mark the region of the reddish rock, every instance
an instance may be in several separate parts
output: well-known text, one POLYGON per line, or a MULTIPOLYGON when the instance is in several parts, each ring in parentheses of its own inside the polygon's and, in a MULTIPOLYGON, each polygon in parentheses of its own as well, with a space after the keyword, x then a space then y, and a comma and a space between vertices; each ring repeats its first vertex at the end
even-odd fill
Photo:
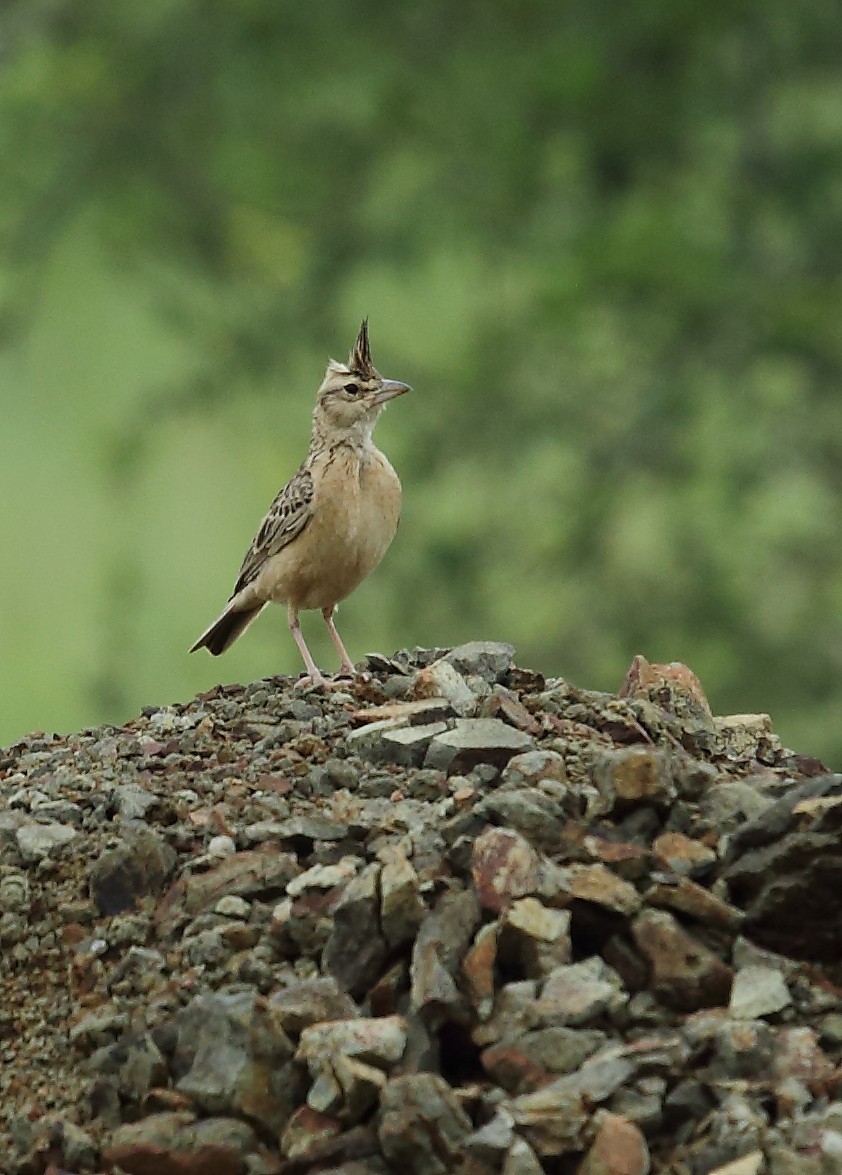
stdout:
POLYGON ((256 1141, 250 1127, 246 1123, 233 1119, 208 1119, 198 1122, 193 1114, 181 1111, 150 1115, 137 1122, 120 1126, 103 1150, 102 1161, 107 1170, 118 1167, 128 1175, 243 1175, 246 1169, 245 1155, 253 1148, 256 1141))
POLYGON ((541 864, 539 856, 526 839, 513 830, 494 827, 490 827, 483 832, 474 845, 472 864, 472 878, 481 903, 486 908, 497 914, 514 899, 534 893, 539 887, 541 879, 541 864))
POLYGON ((637 912, 641 905, 641 898, 636 888, 629 882, 624 880, 602 864, 591 865, 570 865, 568 886, 573 897, 590 902, 621 914, 629 915, 637 912))
POLYGON ((700 942, 684 931, 669 913, 648 908, 636 918, 631 927, 635 942, 652 967, 652 985, 655 992, 664 1003, 683 1011, 693 1011, 703 1007, 713 1007, 727 1004, 733 979, 733 971, 700 942))
POLYGON ((578 1175, 648 1175, 650 1168, 650 1157, 644 1136, 635 1124, 622 1116, 601 1110, 595 1117, 597 1131, 593 1143, 578 1168, 578 1175))
POLYGON ((656 883, 645 894, 646 901, 650 906, 664 907, 675 910, 705 924, 731 930, 737 929, 745 917, 743 911, 717 897, 708 890, 685 877, 670 877, 669 879, 656 883))
POLYGON ((677 832, 664 832, 652 843, 652 850, 670 870, 678 874, 690 876, 713 865, 716 860, 716 853, 702 842, 677 832))

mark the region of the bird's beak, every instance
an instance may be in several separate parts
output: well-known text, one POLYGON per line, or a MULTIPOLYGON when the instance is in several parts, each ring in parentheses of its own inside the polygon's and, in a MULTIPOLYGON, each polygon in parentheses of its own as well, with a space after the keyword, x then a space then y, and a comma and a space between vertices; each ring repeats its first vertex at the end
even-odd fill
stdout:
POLYGON ((381 405, 392 399, 412 390, 411 386, 399 381, 384 379, 381 384, 372 401, 375 406, 381 405))

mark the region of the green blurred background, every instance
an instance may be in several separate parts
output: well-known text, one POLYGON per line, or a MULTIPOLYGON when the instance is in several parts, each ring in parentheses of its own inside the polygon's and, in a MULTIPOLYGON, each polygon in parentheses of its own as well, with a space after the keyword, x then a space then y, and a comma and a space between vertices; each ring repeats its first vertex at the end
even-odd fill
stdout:
MULTIPOLYGON (((0 743, 34 728, 59 729, 127 719, 141 706, 185 698, 216 683, 300 670, 281 609, 270 611, 222 661, 185 650, 223 605, 256 523, 305 452, 312 400, 328 355, 345 358, 363 313, 370 316, 374 363, 417 389, 387 412, 377 435, 405 482, 403 525, 384 566, 343 606, 339 624, 352 655, 483 637, 513 641, 521 662, 592 688, 617 688, 634 653, 690 664, 719 712, 768 710, 787 744, 842 765, 842 395, 842 72, 839 0, 692 0, 349 3, 345 0, 6 0, 0 20, 0 357, 3 592, 0 618, 0 743)), ((317 615, 304 625, 317 660, 331 667, 335 657, 317 615)))

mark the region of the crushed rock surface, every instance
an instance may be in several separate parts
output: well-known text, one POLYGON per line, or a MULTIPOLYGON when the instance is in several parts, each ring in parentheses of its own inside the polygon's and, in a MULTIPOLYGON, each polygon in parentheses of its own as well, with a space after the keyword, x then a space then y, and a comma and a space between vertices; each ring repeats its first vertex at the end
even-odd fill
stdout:
POLYGON ((511 645, 475 641, 458 648, 369 656, 361 676, 319 692, 283 678, 217 688, 185 704, 146 709, 132 722, 61 736, 35 734, 0 753, 0 1171, 9 1175, 110 1172, 138 1175, 268 1175, 328 1171, 343 1175, 647 1174, 815 1175, 842 1170, 842 975, 838 909, 842 864, 842 777, 781 746, 766 715, 712 716, 700 683, 686 667, 635 660, 617 696, 586 691, 515 665, 511 645))

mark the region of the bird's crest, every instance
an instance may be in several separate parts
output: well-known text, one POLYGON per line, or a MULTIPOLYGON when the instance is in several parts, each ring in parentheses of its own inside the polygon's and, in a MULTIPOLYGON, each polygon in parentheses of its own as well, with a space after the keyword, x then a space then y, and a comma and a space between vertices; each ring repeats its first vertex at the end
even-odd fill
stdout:
POLYGON ((350 352, 348 362, 348 369, 365 378, 370 377, 374 372, 370 352, 368 330, 368 319, 366 316, 362 321, 357 338, 350 352))

